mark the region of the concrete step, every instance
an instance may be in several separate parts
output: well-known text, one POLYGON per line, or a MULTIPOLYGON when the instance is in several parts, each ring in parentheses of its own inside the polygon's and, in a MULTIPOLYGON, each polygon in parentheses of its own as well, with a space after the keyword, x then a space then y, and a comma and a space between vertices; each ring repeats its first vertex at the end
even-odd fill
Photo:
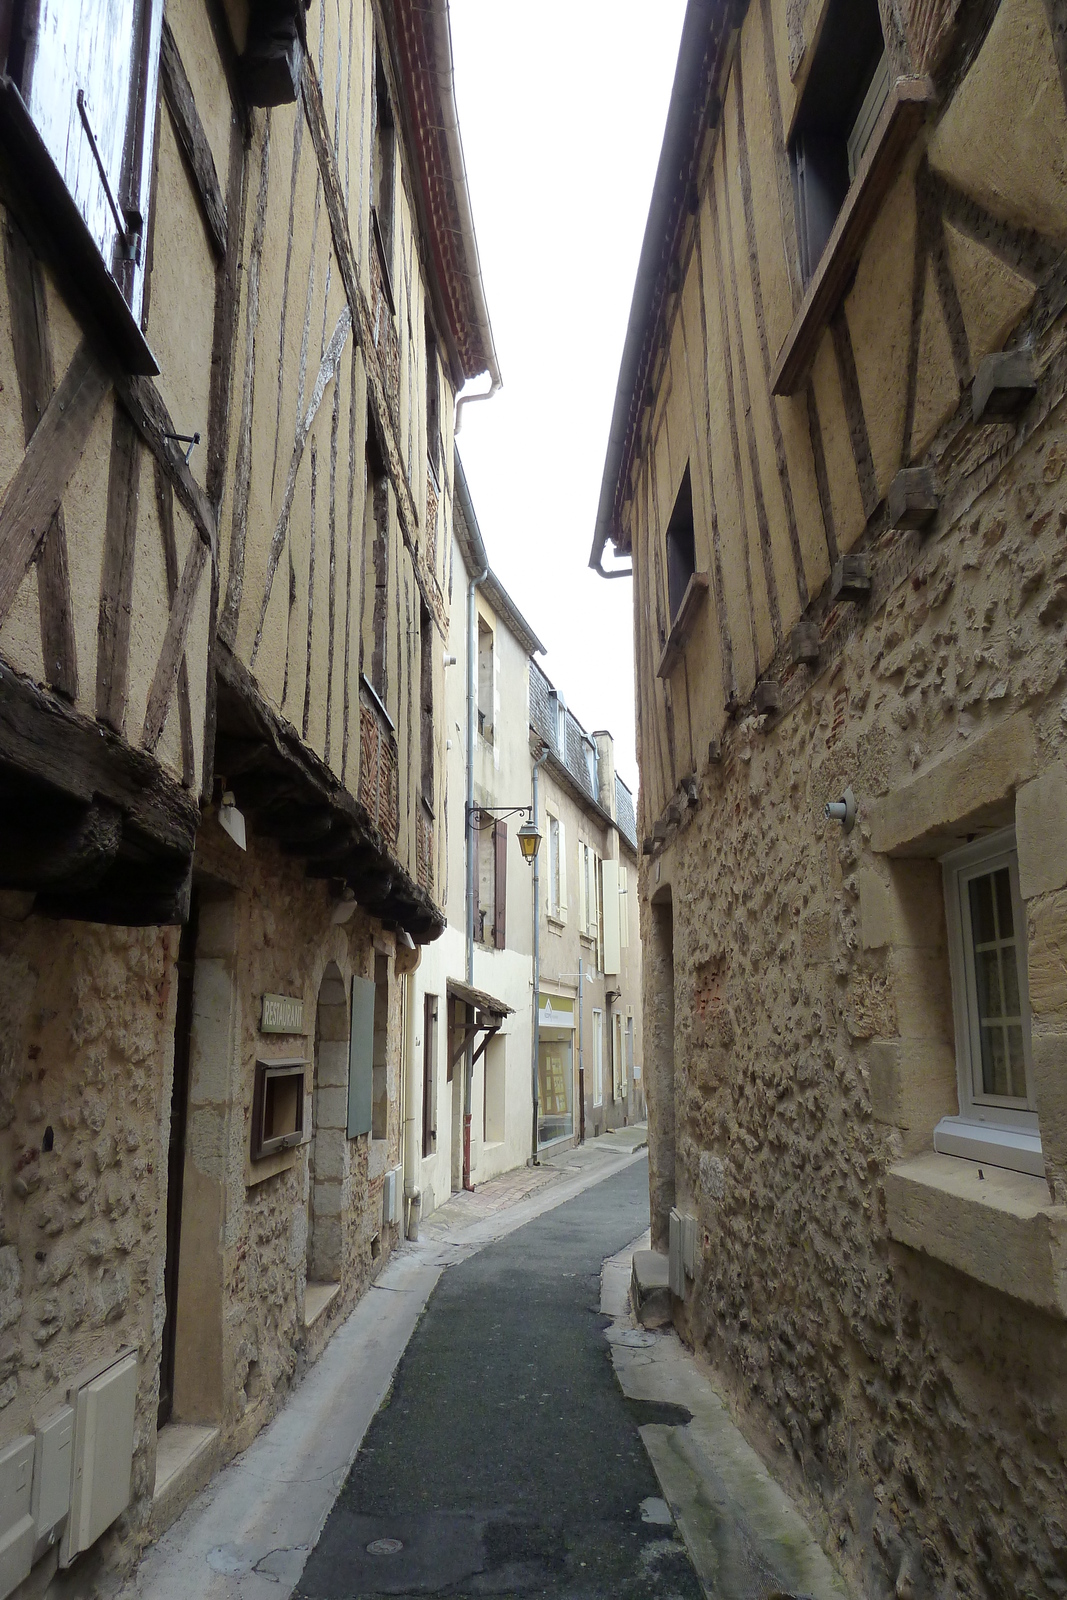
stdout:
POLYGON ((672 1313, 667 1254, 650 1249, 634 1250, 631 1281, 631 1297, 634 1313, 642 1326, 652 1328, 671 1325, 672 1313))

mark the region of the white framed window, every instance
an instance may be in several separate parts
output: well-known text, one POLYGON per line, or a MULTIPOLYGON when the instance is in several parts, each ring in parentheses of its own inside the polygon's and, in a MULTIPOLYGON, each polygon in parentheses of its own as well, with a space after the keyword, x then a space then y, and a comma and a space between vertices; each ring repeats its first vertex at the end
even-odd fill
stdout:
POLYGON ((558 691, 553 691, 554 717, 554 729, 556 748, 556 753, 562 761, 566 762, 566 730, 567 710, 564 698, 558 691))
POLYGON ((1031 1033, 1027 975, 1025 910, 1020 896, 1014 830, 1007 829, 968 845, 943 858, 943 866, 959 1093, 959 1116, 943 1118, 934 1131, 935 1150, 1042 1175, 1044 1171, 1031 1064, 1031 1033))
POLYGON ((600 926, 600 860, 592 845, 579 842, 579 931, 589 938, 599 941, 600 926))
POLYGON ((640 1080, 641 1074, 640 1063, 635 1060, 634 1039, 634 1019, 632 1012, 627 1014, 626 1023, 626 1051, 627 1071, 630 1082, 635 1083, 640 1080))
POLYGON ((603 1073, 603 1012, 594 1008, 592 1012, 593 1083, 593 1106, 598 1107, 603 1105, 604 1092, 603 1073))
POLYGON ((22 95, 35 125, 103 258, 135 317, 140 318, 144 286, 144 249, 150 188, 163 8, 162 0, 41 0, 27 11, 33 17, 22 62, 17 67, 22 95))
POLYGON ((548 846, 548 915, 559 921, 566 920, 566 886, 565 831, 563 823, 557 816, 549 812, 547 816, 548 846))

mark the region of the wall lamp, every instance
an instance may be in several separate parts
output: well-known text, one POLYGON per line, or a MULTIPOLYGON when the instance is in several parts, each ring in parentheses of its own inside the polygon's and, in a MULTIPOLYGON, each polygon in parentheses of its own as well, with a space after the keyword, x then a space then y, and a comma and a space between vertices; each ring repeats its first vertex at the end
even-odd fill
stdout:
POLYGON ((542 837, 533 819, 531 806, 501 807, 490 807, 473 804, 468 807, 468 824, 477 830, 483 831, 489 828, 498 820, 521 814, 526 819, 518 830, 517 838, 522 856, 529 866, 537 855, 542 837), (483 822, 479 817, 488 818, 483 822))

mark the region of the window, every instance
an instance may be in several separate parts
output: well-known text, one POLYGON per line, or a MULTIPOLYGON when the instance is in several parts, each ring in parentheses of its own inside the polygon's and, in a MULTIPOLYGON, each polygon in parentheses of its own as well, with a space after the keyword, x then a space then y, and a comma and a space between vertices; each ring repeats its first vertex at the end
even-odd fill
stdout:
POLYGON ((599 861, 593 846, 579 842, 579 931, 588 937, 596 939, 599 934, 599 861))
POLYGON ((422 604, 420 610, 420 731, 421 789, 423 801, 432 814, 434 808, 434 727, 433 660, 434 630, 430 611, 422 604))
POLYGON ((438 995, 426 993, 424 999, 422 1156, 427 1157, 434 1153, 436 1142, 436 1068, 438 1041, 438 995))
POLYGON ((488 743, 493 743, 494 666, 493 657, 493 631, 483 619, 478 620, 478 680, 477 711, 479 735, 488 743))
POLYGON ((583 741, 586 764, 587 774, 592 794, 595 798, 599 798, 598 772, 598 752, 594 741, 588 738, 583 741))
POLYGON ((372 1114, 371 1137, 379 1141, 387 1138, 389 1117, 388 1052, 389 977, 388 970, 388 958, 376 953, 374 967, 374 981, 372 1067, 372 1114))
POLYGON ((1024 912, 1019 890, 1014 831, 1006 830, 952 853, 943 860, 959 1092, 959 1116, 943 1118, 934 1132, 935 1150, 1044 1174, 1032 1078, 1024 912))
POLYGON ((11 20, 6 72, 18 85, 31 116, 105 263, 136 318, 140 319, 144 286, 144 240, 150 191, 163 0, 15 0, 11 20))
POLYGON ((830 0, 795 125, 790 150, 794 184, 802 271, 806 283, 813 275, 888 95, 890 85, 888 65, 877 0, 830 0))
POLYGON ((635 1061, 634 1038, 634 1019, 631 1013, 626 1019, 626 1052, 627 1074, 629 1081, 635 1083, 640 1080, 641 1072, 640 1064, 635 1061))
POLYGON ((553 691, 554 711, 554 734, 556 746, 556 753, 562 762, 566 760, 566 733, 567 711, 565 701, 558 691, 553 691))
POLYGON ((603 1104, 603 1012, 595 1008, 592 1012, 593 1083, 593 1105, 600 1108, 603 1104))
POLYGON ((548 819, 548 914, 559 919, 562 900, 561 891, 561 826, 558 818, 549 814, 548 819))
POLYGON ((395 125, 385 72, 381 54, 375 51, 375 88, 373 108, 374 127, 372 145, 371 202, 381 253, 381 262, 388 284, 392 283, 394 194, 395 180, 395 125))
POLYGON ((386 704, 387 684, 388 567, 389 495, 388 481, 376 440, 368 424, 364 521, 364 548, 368 555, 368 562, 363 633, 361 641, 361 668, 382 704, 386 704), (367 645, 371 659, 369 675, 366 670, 367 645))
POLYGON ((475 913, 475 937, 482 943, 497 949, 506 948, 506 899, 507 825, 505 820, 494 820, 488 812, 477 811, 474 818, 478 898, 475 913))
POLYGON ((440 487, 441 457, 442 449, 440 419, 440 371, 437 342, 428 318, 425 324, 426 371, 426 414, 427 456, 435 483, 440 487))
POLYGON ((689 582, 695 571, 695 537, 690 470, 687 464, 667 529, 666 542, 669 611, 672 624, 677 616, 689 582))

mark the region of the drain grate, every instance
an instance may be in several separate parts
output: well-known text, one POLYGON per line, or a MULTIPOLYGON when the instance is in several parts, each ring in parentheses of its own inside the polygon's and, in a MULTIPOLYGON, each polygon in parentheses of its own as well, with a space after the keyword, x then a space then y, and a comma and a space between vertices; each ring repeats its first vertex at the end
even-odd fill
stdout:
POLYGON ((389 1556, 399 1554, 404 1548, 402 1540, 389 1537, 383 1537, 372 1540, 366 1547, 367 1553, 373 1556, 389 1556))

